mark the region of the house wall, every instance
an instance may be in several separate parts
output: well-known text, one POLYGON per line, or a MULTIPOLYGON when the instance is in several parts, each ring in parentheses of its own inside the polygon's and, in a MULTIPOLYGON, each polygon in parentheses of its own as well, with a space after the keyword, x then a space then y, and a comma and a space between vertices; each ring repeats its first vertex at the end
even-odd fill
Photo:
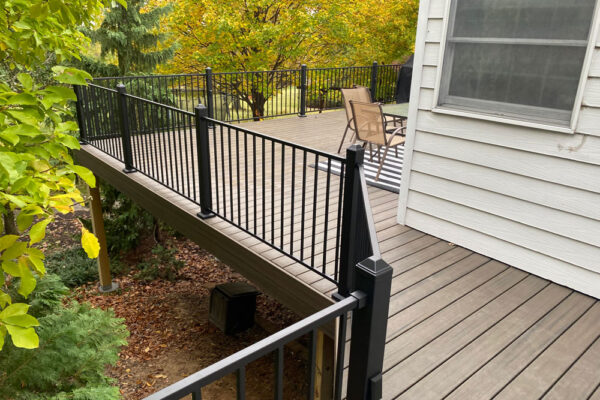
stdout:
POLYGON ((453 115, 433 111, 440 64, 446 12, 448 0, 421 0, 409 114, 404 176, 401 189, 398 217, 399 222, 591 295, 600 298, 600 37, 597 12, 593 26, 594 48, 585 70, 588 77, 584 84, 574 132, 568 133, 453 115))

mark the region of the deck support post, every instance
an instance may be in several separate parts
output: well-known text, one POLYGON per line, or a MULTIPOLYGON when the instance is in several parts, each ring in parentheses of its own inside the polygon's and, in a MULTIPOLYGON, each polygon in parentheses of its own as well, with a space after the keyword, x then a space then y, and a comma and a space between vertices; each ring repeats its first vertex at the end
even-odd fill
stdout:
POLYGON ((320 328, 317 332, 316 358, 315 359, 316 364, 315 373, 315 387, 314 396, 315 400, 326 400, 333 399, 334 393, 335 350, 335 341, 322 330, 320 328))
POLYGON ((375 257, 371 257, 357 264, 356 269, 356 289, 366 293, 366 304, 353 312, 348 380, 347 395, 347 400, 376 400, 382 398, 382 375, 386 334, 393 269, 382 259, 375 257))
POLYGON ((125 168, 122 170, 126 173, 136 172, 136 170, 133 165, 132 149, 128 107, 127 108, 126 89, 123 84, 117 84, 118 97, 119 117, 123 152, 125 168))
POLYGON ((204 220, 216 216, 212 211, 212 191, 211 184, 210 161, 209 135, 208 122, 206 118, 208 115, 208 109, 204 105, 200 104, 195 107, 195 118, 196 140, 198 158, 199 180, 200 202, 201 210, 197 215, 204 220))
POLYGON ((213 87, 213 76, 212 69, 208 66, 205 70, 205 80, 206 94, 207 116, 210 118, 214 118, 214 110, 213 87))
POLYGON ((340 299, 346 297, 355 290, 355 267, 357 263, 371 254, 369 249, 363 252, 363 247, 368 243, 368 238, 365 231, 366 227, 363 223, 365 214, 365 208, 362 198, 360 176, 360 170, 362 166, 364 158, 364 149, 359 145, 352 145, 347 149, 346 156, 346 168, 344 180, 343 208, 341 234, 339 280, 339 291, 335 298, 340 299))
POLYGON ((95 187, 89 187, 89 191, 91 199, 90 204, 93 231, 99 242, 100 247, 99 254, 97 259, 99 276, 99 291, 103 293, 110 292, 118 289, 118 283, 111 281, 110 263, 108 254, 105 230, 104 225, 99 186, 100 183, 98 177, 96 177, 96 183, 95 187))
POLYGON ((371 98, 373 102, 377 101, 377 93, 378 71, 378 62, 374 61, 372 66, 371 73, 371 80, 370 84, 371 98))
POLYGON ((307 89, 307 68, 306 64, 302 64, 300 71, 300 108, 299 117, 306 117, 306 111, 307 89))
POLYGON ((87 136, 86 127, 84 122, 83 101, 83 95, 81 85, 73 85, 74 90, 76 97, 76 104, 75 102, 76 110, 76 117, 79 128, 80 135, 79 140, 81 145, 87 144, 87 136))

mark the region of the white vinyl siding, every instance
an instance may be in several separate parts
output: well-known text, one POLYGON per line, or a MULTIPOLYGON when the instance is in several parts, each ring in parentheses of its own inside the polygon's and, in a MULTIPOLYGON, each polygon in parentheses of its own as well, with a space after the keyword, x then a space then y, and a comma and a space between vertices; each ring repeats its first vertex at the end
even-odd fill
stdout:
POLYGON ((421 30, 416 47, 415 64, 403 182, 400 195, 399 222, 591 295, 600 297, 600 38, 597 13, 594 22, 596 41, 583 90, 573 135, 514 124, 509 124, 433 112, 440 60, 442 35, 439 28, 444 25, 449 0, 423 0, 421 4, 427 7, 428 17, 425 22, 420 19, 421 30))

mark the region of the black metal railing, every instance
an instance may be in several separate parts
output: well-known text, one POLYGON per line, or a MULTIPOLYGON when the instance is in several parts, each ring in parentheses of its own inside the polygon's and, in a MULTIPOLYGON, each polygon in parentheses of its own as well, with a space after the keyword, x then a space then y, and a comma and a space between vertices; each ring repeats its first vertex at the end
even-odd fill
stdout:
POLYGON ((283 372, 284 368, 283 351, 284 346, 306 334, 310 334, 307 375, 308 389, 305 397, 313 400, 315 391, 317 329, 338 320, 337 347, 334 376, 333 398, 337 400, 344 398, 351 400, 380 399, 382 395, 382 374, 392 273, 391 267, 381 259, 372 215, 368 200, 365 177, 362 165, 364 150, 358 146, 353 146, 347 150, 348 171, 344 179, 346 183, 344 190, 344 212, 342 234, 342 248, 345 253, 343 258, 339 291, 335 297, 338 302, 186 378, 150 396, 145 400, 174 400, 192 394, 193 399, 200 399, 203 387, 232 373, 236 375, 236 397, 244 400, 246 395, 245 382, 246 369, 249 363, 269 354, 273 354, 275 375, 273 386, 274 399, 283 399, 283 372), (350 344, 348 368, 344 369, 348 340, 350 344), (351 332, 347 335, 347 323, 350 312, 352 317, 351 332))
POLYGON ((328 68, 308 68, 304 65, 297 69, 265 71, 214 72, 209 67, 202 73, 188 74, 109 77, 94 78, 93 84, 114 89, 118 83, 124 84, 128 93, 136 96, 191 112, 196 105, 200 103, 207 105, 209 117, 226 122, 252 120, 293 115, 303 116, 308 113, 334 109, 343 107, 340 89, 356 86, 370 87, 374 101, 393 102, 400 65, 379 65, 375 62, 371 66, 328 68))
MULTIPOLYGON (((313 345, 315 328, 338 319, 337 368, 335 374, 335 398, 340 399, 345 389, 348 400, 381 398, 383 354, 392 274, 390 266, 381 259, 363 169, 364 149, 357 145, 349 147, 345 158, 301 146, 222 122, 208 116, 208 109, 200 104, 192 113, 127 93, 126 85, 118 85, 117 90, 91 84, 84 87, 76 87, 77 113, 82 143, 91 145, 123 162, 125 173, 140 172, 197 204, 200 218, 220 217, 337 285, 336 304, 181 382, 156 394, 152 399, 172 399, 193 392, 198 399, 203 385, 230 372, 238 373, 238 398, 244 398, 245 365, 268 352, 275 352, 276 383, 275 398, 281 398, 282 345, 312 331, 313 345), (343 372, 347 314, 352 311, 349 369, 343 372), (342 387, 344 373, 348 374, 348 387, 342 387)), ((314 358, 309 363, 309 383, 314 380, 314 358)))
POLYGON ((207 117, 207 109, 200 105, 196 111, 197 129, 200 157, 205 163, 210 175, 207 179, 207 186, 200 186, 204 215, 215 214, 263 242, 335 283, 339 275, 340 237, 345 166, 345 158, 323 152, 215 120, 207 117), (337 175, 332 174, 335 168, 337 175))

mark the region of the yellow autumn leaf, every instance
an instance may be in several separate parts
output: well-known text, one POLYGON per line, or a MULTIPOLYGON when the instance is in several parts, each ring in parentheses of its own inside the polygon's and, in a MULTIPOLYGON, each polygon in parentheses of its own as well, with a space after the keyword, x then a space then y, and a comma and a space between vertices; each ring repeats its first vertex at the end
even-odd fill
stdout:
POLYGON ((83 248, 87 254, 89 258, 94 258, 98 257, 100 246, 97 238, 85 228, 82 228, 81 244, 83 248))

